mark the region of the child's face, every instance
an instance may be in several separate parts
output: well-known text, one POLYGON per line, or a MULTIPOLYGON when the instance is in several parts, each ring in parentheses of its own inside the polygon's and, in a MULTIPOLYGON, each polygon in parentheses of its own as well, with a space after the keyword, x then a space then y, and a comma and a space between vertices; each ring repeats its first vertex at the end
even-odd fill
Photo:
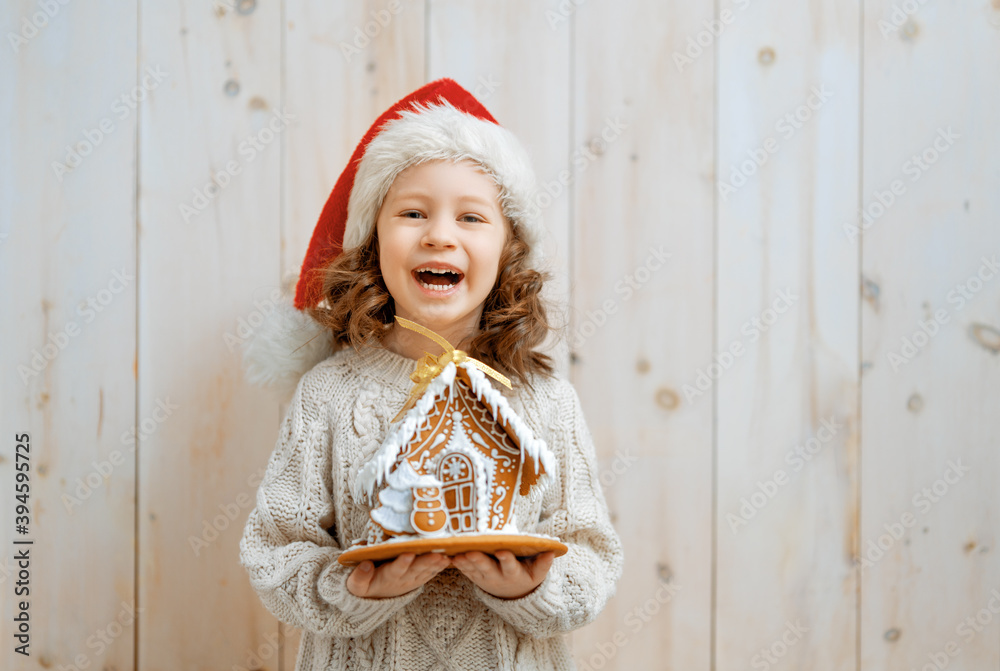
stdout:
POLYGON ((386 195, 376 220, 381 272, 395 303, 396 314, 430 328, 448 339, 455 345, 475 331, 486 299, 497 278, 501 252, 506 241, 507 225, 498 200, 499 192, 493 180, 470 161, 435 160, 411 166, 397 176, 386 195))

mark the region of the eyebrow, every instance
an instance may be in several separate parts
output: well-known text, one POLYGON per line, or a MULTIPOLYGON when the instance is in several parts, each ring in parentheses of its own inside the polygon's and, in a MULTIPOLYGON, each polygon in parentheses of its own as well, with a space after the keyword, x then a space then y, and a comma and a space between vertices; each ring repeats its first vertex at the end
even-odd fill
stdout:
MULTIPOLYGON (((478 196, 470 195, 463 195, 458 198, 458 202, 473 202, 488 207, 494 207, 500 211, 499 204, 478 196)), ((429 197, 426 192, 419 190, 411 190, 396 194, 396 199, 400 200, 410 198, 425 200, 429 197)))

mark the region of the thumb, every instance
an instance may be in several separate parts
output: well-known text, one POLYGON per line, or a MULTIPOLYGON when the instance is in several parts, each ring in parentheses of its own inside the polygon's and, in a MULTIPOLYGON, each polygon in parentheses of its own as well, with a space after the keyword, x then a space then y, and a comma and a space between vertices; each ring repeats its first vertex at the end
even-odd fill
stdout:
POLYGON ((554 552, 550 551, 547 551, 535 557, 531 567, 531 573, 533 578, 536 579, 546 574, 554 561, 554 552))
POLYGON ((350 591, 358 596, 363 596, 367 593, 374 576, 374 564, 369 560, 365 560, 354 569, 348 577, 348 583, 350 583, 350 591))

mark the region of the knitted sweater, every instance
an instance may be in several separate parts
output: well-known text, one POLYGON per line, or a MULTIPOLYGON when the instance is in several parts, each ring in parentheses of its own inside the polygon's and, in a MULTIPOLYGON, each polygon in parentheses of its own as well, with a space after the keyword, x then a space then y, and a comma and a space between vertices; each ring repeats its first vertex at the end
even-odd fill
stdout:
POLYGON ((415 361, 380 347, 346 348, 315 366, 300 379, 284 419, 240 543, 240 560, 266 609, 280 621, 303 630, 294 671, 363 670, 575 670, 563 633, 592 622, 613 594, 622 571, 623 552, 600 487, 594 448, 574 387, 564 379, 533 377, 531 386, 515 385, 514 392, 496 384, 513 408, 554 453, 556 466, 551 484, 516 499, 513 512, 517 529, 560 537, 570 550, 554 561, 543 582, 528 595, 514 599, 497 598, 481 589, 453 567, 444 570, 424 585, 396 598, 361 598, 350 593, 344 583, 353 568, 339 564, 338 555, 364 533, 371 507, 353 500, 352 485, 359 470, 387 436, 390 422, 410 392, 415 361))

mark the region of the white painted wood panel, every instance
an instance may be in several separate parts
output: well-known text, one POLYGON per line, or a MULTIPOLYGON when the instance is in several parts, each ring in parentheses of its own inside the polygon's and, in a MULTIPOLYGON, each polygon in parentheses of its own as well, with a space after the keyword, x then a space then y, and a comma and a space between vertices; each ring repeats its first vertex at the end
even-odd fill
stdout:
POLYGON ((850 215, 858 199, 859 91, 858 6, 815 2, 781 6, 733 3, 718 44, 718 142, 717 367, 708 371, 716 397, 717 466, 716 669, 723 670, 752 668, 838 670, 855 668, 857 600, 853 561, 857 518, 858 292, 858 251, 839 232, 839 221, 850 215))
POLYGON ((20 669, 89 664, 90 668, 130 668, 134 650, 134 444, 125 438, 135 423, 135 322, 136 306, 134 208, 136 114, 132 94, 137 84, 135 46, 136 3, 79 3, 50 7, 47 13, 35 2, 7 2, 0 59, 0 237, 0 338, 4 375, 0 388, 0 413, 3 435, 0 466, 3 554, 0 565, 3 612, 0 669, 20 669), (19 433, 30 436, 29 525, 26 535, 15 532, 17 468, 28 462, 14 457, 19 433), (14 652, 20 601, 29 601, 29 658, 14 652), (15 554, 28 548, 29 564, 20 567, 15 554), (30 545, 14 545, 21 538, 35 541, 30 545))
POLYGON ((573 29, 571 132, 576 179, 570 225, 573 238, 572 344, 575 355, 574 378, 601 460, 601 478, 625 549, 625 569, 616 594, 586 642, 578 641, 576 659, 590 668, 708 669, 710 661, 712 553, 712 405, 709 397, 688 405, 680 389, 693 376, 692 364, 711 357, 713 320, 713 54, 706 53, 688 68, 677 70, 672 55, 712 12, 712 3, 662 3, 571 3, 566 27, 573 29))
MULTIPOLYGON (((275 285, 278 273, 280 156, 283 133, 294 120, 282 118, 280 5, 269 3, 144 3, 140 15, 140 68, 161 67, 169 76, 144 106, 139 138, 139 417, 152 416, 162 401, 178 407, 141 443, 138 491, 140 604, 146 609, 139 631, 138 669, 229 669, 242 663, 265 642, 259 603, 238 560, 240 535, 265 465, 251 448, 265 435, 276 436, 277 407, 242 384, 239 355, 226 336, 239 336, 239 319, 247 319, 275 285)), ((277 668, 274 658, 265 660, 264 667, 277 668)))
POLYGON ((1000 138, 995 111, 1000 108, 1000 8, 994 3, 920 3, 909 13, 884 0, 866 6, 864 89, 864 209, 870 220, 860 239, 867 296, 862 308, 863 383, 860 548, 862 591, 860 640, 862 668, 946 668, 961 671, 1000 668, 1000 564, 997 545, 1000 540, 1000 434, 996 415, 1000 404, 1000 267, 1000 226, 1000 138))

